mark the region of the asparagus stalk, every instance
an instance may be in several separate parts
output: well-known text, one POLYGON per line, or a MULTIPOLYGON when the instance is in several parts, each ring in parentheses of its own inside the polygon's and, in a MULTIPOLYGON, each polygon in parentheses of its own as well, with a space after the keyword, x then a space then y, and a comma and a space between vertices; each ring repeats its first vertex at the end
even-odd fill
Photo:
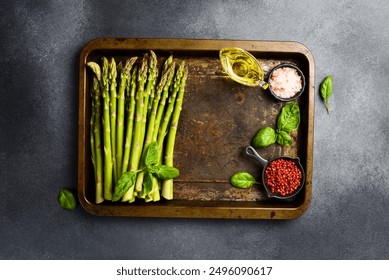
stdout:
MULTIPOLYGON (((157 58, 154 52, 150 51, 149 67, 148 72, 148 77, 146 89, 145 94, 145 105, 143 114, 142 119, 142 129, 143 129, 142 133, 144 140, 141 156, 141 160, 142 159, 149 145, 150 141, 147 140, 147 135, 146 130, 149 113, 149 104, 152 104, 154 97, 154 93, 156 81, 158 75, 157 62, 157 58)), ((139 193, 142 189, 142 185, 144 173, 142 172, 137 176, 137 180, 135 186, 135 190, 139 193)), ((143 167, 143 161, 140 162, 141 167, 143 167)))
MULTIPOLYGON (((95 185, 95 200, 97 200, 97 172, 96 153, 96 148, 94 138, 94 127, 96 119, 95 112, 95 103, 94 96, 96 93, 93 87, 91 90, 91 109, 90 128, 90 141, 91 155, 91 159, 93 166, 95 185)), ((93 81, 97 78, 93 77, 93 81)))
MULTIPOLYGON (((93 134, 95 119, 95 95, 96 93, 93 86, 90 92, 91 92, 91 109, 90 128, 90 139, 91 155, 91 159, 94 169, 94 175, 96 179, 96 161, 95 163, 96 153, 94 139, 94 132, 93 134)), ((95 81, 95 79, 97 78, 93 77, 93 81, 95 81)))
POLYGON ((185 65, 185 61, 182 61, 179 65, 179 66, 175 75, 174 80, 173 86, 172 93, 169 98, 168 102, 168 106, 164 115, 163 121, 159 128, 157 142, 158 140, 158 147, 160 152, 159 155, 159 163, 162 163, 163 151, 163 145, 164 141, 170 121, 174 109, 176 97, 181 85, 180 86, 181 78, 184 73, 185 65))
MULTIPOLYGON (((158 75, 157 62, 157 58, 154 52, 150 50, 150 54, 149 63, 147 83, 145 92, 144 105, 144 109, 142 117, 142 121, 143 137, 145 136, 147 119, 149 107, 149 101, 151 97, 154 92, 156 81, 158 75)), ((147 146, 144 146, 143 150, 147 150, 147 146)))
POLYGON ((147 78, 148 60, 148 55, 146 54, 143 58, 141 66, 138 73, 138 88, 136 96, 136 103, 135 122, 135 126, 134 139, 133 139, 130 162, 130 171, 137 171, 139 164, 140 154, 142 150, 143 144, 142 129, 143 131, 143 118, 145 95, 144 89, 147 78))
POLYGON ((114 58, 111 58, 111 61, 109 65, 109 69, 108 76, 110 88, 110 119, 111 139, 112 159, 113 169, 114 183, 116 183, 117 179, 117 174, 116 151, 116 129, 117 107, 117 68, 116 63, 114 58))
MULTIPOLYGON (((168 134, 166 146, 165 157, 165 165, 173 166, 173 158, 174 148, 177 130, 179 119, 181 114, 182 106, 185 90, 186 83, 188 72, 187 68, 185 67, 184 73, 181 80, 179 90, 178 96, 176 100, 173 114, 170 127, 168 134)), ((173 179, 171 179, 162 181, 162 196, 166 199, 170 200, 173 199, 173 179)))
POLYGON ((151 141, 157 141, 159 129, 161 122, 162 117, 165 111, 166 100, 167 100, 169 93, 169 88, 173 78, 175 69, 175 63, 173 62, 170 66, 166 72, 167 77, 166 78, 166 82, 164 86, 161 98, 158 107, 157 114, 155 119, 153 135, 151 141))
POLYGON ((91 91, 92 103, 92 115, 90 131, 91 133, 91 144, 93 161, 95 178, 95 202, 99 203, 103 202, 104 198, 103 193, 103 159, 102 142, 101 128, 102 124, 101 115, 101 88, 102 84, 101 75, 101 68, 96 62, 90 62, 86 65, 96 74, 93 78, 93 83, 91 91))
POLYGON ((138 71, 138 67, 139 66, 135 65, 131 76, 131 80, 127 84, 126 90, 127 98, 127 106, 126 104, 127 115, 126 122, 127 120, 126 131, 126 137, 123 156, 122 169, 122 173, 126 172, 128 169, 130 154, 132 141, 134 121, 135 110, 135 106, 136 102, 135 101, 136 83, 138 71))
POLYGON ((97 79, 100 84, 101 82, 101 69, 100 65, 95 62, 88 62, 87 65, 94 73, 95 74, 97 79))
POLYGON ((101 85, 101 89, 103 100, 103 116, 102 120, 103 126, 103 135, 104 157, 104 184, 103 182, 104 190, 104 198, 107 200, 112 200, 112 173, 113 169, 112 165, 111 127, 110 129, 110 107, 109 84, 108 74, 109 70, 109 63, 107 58, 103 57, 102 60, 103 65, 102 70, 101 85))
POLYGON ((102 127, 101 118, 101 111, 100 90, 99 83, 96 77, 93 80, 94 102, 94 116, 95 116, 92 130, 93 129, 94 148, 95 152, 94 158, 95 174, 95 181, 96 187, 95 202, 99 203, 103 202, 104 198, 103 193, 103 157, 102 144, 101 125, 102 127))
POLYGON ((164 75, 168 70, 169 69, 173 62, 173 57, 171 54, 166 60, 163 66, 162 75, 164 75))
MULTIPOLYGON (((134 133, 133 137, 131 150, 130 155, 130 160, 129 167, 130 171, 136 171, 138 170, 143 144, 144 138, 142 134, 143 130, 143 119, 145 91, 145 84, 147 79, 148 63, 148 53, 143 56, 142 62, 140 68, 138 72, 138 86, 136 96, 136 105, 135 118, 134 133)), ((131 187, 121 200, 124 201, 131 201, 133 198, 134 187, 131 187)))
POLYGON ((124 138, 123 140, 124 130, 124 122, 125 100, 125 92, 128 81, 132 67, 138 57, 134 57, 127 60, 124 66, 120 72, 120 80, 118 92, 117 116, 116 131, 116 163, 117 167, 116 170, 117 173, 115 178, 119 178, 122 173, 123 150, 123 146, 124 138))

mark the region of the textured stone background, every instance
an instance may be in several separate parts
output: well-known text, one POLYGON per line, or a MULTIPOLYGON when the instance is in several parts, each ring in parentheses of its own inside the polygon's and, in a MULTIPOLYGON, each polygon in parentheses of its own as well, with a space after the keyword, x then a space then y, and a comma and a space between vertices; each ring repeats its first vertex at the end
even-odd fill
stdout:
POLYGON ((389 78, 389 1, 325 1, 321 0, 283 1, 207 1, 3 1, 0 13, 0 227, 0 259, 7 259, 183 259, 389 259, 389 167, 389 113, 389 78), (334 93, 330 102, 332 113, 328 115, 317 91, 315 110, 315 125, 313 197, 309 210, 300 218, 292 221, 198 220, 182 219, 105 218, 89 215, 80 207, 74 212, 63 211, 57 204, 58 187, 77 188, 77 111, 78 57, 83 46, 90 40, 97 37, 118 37, 283 40, 303 42, 312 52, 316 63, 316 88, 327 74, 334 75, 334 93))

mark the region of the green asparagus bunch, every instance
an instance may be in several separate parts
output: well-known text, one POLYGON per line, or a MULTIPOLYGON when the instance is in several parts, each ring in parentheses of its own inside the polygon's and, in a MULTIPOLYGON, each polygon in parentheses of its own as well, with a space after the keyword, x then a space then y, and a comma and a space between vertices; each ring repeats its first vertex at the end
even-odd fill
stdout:
POLYGON ((101 66, 95 62, 90 62, 86 64, 94 73, 91 91, 90 143, 96 190, 95 202, 100 203, 105 200, 112 201, 132 202, 139 198, 147 201, 160 201, 161 194, 166 199, 173 199, 173 179, 179 176, 179 170, 173 166, 173 158, 174 146, 178 124, 183 102, 188 71, 184 61, 180 62, 177 68, 172 55, 164 61, 159 78, 157 57, 154 51, 144 54, 141 60, 137 64, 137 57, 133 57, 117 64, 114 58, 101 57, 101 66))

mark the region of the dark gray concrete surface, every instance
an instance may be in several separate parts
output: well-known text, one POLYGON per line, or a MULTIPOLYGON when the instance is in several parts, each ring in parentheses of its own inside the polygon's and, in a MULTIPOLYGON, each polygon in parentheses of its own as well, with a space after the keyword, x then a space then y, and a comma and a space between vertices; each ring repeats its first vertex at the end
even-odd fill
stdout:
POLYGON ((0 14, 0 259, 267 259, 389 259, 389 148, 389 50, 389 1, 310 1, 86 1, 2 1, 0 14), (90 40, 97 37, 236 39, 298 41, 306 45, 314 54, 316 66, 316 89, 325 76, 331 74, 334 79, 334 92, 329 103, 333 111, 328 115, 317 91, 315 106, 315 119, 313 193, 311 206, 302 217, 291 221, 216 220, 117 218, 96 217, 86 213, 80 206, 73 212, 65 211, 58 206, 57 195, 59 187, 77 188, 77 110, 78 60, 81 49, 90 40))

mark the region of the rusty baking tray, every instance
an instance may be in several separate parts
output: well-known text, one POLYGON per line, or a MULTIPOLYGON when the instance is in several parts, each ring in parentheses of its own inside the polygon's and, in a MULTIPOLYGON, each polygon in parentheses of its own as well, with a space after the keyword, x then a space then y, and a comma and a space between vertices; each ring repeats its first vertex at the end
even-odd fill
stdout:
POLYGON ((258 219, 291 219, 299 217, 306 211, 310 204, 312 189, 313 138, 314 128, 314 86, 315 72, 313 55, 305 46, 297 42, 221 40, 162 39, 132 39, 98 38, 88 43, 81 52, 79 70, 78 176, 78 194, 80 202, 87 212, 97 215, 108 216, 159 217, 258 219), (161 60, 172 54, 176 60, 185 59, 189 68, 189 74, 184 101, 184 107, 181 115, 175 147, 174 164, 180 171, 180 177, 174 182, 174 200, 154 202, 116 203, 106 202, 94 204, 94 188, 92 164, 90 159, 89 138, 90 97, 89 92, 91 73, 85 68, 88 61, 98 62, 101 56, 114 57, 118 60, 135 55, 140 55, 149 50, 153 50, 161 60), (293 199, 285 201, 268 198, 263 188, 258 186, 243 190, 232 187, 228 181, 230 176, 237 171, 248 171, 259 179, 261 169, 256 162, 244 155, 244 147, 249 144, 258 129, 264 126, 275 126, 278 113, 285 103, 275 100, 269 93, 258 87, 254 88, 238 84, 229 79, 222 70, 219 60, 219 50, 224 47, 238 47, 248 50, 258 59, 267 75, 273 67, 282 62, 295 63, 303 72, 306 79, 305 91, 298 100, 301 112, 301 123, 298 131, 293 133, 293 144, 289 147, 284 147, 277 144, 258 150, 261 155, 268 159, 283 155, 300 157, 306 173, 306 181, 304 189, 293 199))

